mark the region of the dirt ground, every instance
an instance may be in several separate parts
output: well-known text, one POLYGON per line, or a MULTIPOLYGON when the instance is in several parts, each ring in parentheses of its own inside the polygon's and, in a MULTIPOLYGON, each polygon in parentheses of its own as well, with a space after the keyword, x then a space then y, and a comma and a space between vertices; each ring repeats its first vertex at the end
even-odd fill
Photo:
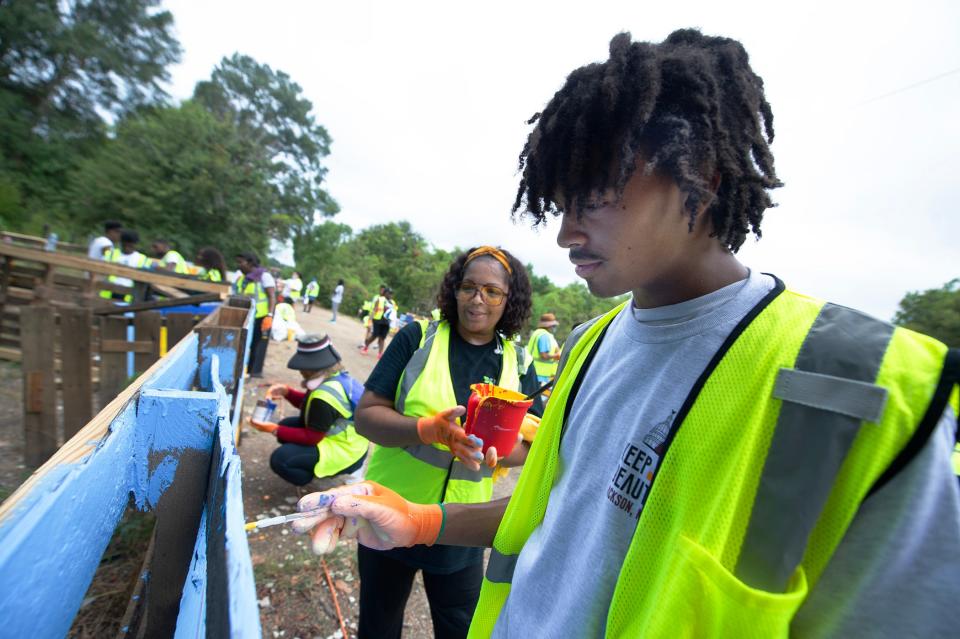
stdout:
MULTIPOLYGON (((341 636, 333 602, 319 558, 309 551, 309 539, 291 534, 285 527, 278 526, 251 534, 249 541, 256 577, 263 637, 332 638, 341 636)), ((270 454, 276 446, 276 437, 245 427, 239 451, 243 462, 243 489, 246 518, 251 521, 260 515, 273 516, 294 512, 297 499, 296 490, 271 472, 268 461, 270 454)), ((376 363, 376 352, 373 346, 368 355, 361 354, 356 346, 362 342, 365 330, 357 319, 340 314, 336 323, 330 322, 331 312, 323 308, 315 308, 308 315, 298 311, 298 320, 306 331, 329 334, 351 374, 364 381, 376 363)), ((356 562, 356 543, 351 541, 340 545, 326 560, 349 635, 354 636, 358 611, 359 585, 356 562)), ((286 363, 295 349, 295 342, 271 342, 262 380, 248 380, 244 409, 249 411, 271 382, 299 383, 299 374, 286 368, 286 363)), ((418 577, 405 614, 403 637, 418 638, 433 637, 432 625, 421 581, 418 577)), ((508 495, 515 484, 517 470, 494 487, 496 496, 508 495)), ((295 409, 287 404, 285 416, 291 415, 295 409)))

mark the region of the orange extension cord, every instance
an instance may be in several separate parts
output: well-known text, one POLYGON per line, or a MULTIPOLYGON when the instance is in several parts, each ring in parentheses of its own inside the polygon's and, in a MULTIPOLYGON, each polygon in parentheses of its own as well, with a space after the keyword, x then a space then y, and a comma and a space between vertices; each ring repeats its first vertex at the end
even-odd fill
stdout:
POLYGON ((343 616, 338 602, 338 598, 336 592, 328 567, 324 559, 321 556, 321 564, 324 571, 329 588, 331 592, 335 608, 342 633, 344 639, 348 639, 348 636, 343 616))

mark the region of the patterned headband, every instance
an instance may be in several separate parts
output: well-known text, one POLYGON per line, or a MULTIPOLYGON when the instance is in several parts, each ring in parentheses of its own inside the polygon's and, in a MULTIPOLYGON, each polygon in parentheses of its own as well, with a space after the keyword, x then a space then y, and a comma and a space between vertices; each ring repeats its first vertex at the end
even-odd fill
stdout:
POLYGON ((498 261, 506 270, 512 276, 512 269, 506 256, 502 251, 495 247, 489 246, 481 246, 470 253, 467 257, 464 266, 468 264, 473 260, 479 257, 487 255, 492 257, 498 261))

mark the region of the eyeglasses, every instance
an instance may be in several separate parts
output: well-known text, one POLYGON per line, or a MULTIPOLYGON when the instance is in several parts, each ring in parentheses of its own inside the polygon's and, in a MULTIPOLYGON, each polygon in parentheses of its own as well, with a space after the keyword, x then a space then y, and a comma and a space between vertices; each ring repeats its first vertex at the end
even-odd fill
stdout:
POLYGON ((481 286, 469 281, 464 281, 456 289, 457 296, 462 302, 470 302, 479 291, 482 302, 491 306, 498 306, 502 304, 507 296, 508 293, 497 287, 490 285, 483 285, 481 286))

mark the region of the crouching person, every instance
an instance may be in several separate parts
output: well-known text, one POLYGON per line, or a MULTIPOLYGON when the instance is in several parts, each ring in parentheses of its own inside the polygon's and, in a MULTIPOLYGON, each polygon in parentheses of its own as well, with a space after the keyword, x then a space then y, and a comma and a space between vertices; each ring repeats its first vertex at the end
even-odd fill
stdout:
POLYGON ((268 396, 274 400, 285 399, 300 410, 301 414, 283 419, 278 423, 251 421, 251 425, 258 430, 275 434, 280 445, 271 455, 270 467, 278 475, 296 486, 305 486, 315 477, 320 478, 336 476, 344 483, 354 483, 362 479, 362 467, 368 451, 368 440, 357 433, 354 427, 353 418, 356 403, 363 391, 363 386, 343 369, 340 356, 328 336, 316 334, 299 337, 297 351, 289 361, 288 367, 301 373, 303 391, 284 384, 275 384, 268 389, 268 396))

